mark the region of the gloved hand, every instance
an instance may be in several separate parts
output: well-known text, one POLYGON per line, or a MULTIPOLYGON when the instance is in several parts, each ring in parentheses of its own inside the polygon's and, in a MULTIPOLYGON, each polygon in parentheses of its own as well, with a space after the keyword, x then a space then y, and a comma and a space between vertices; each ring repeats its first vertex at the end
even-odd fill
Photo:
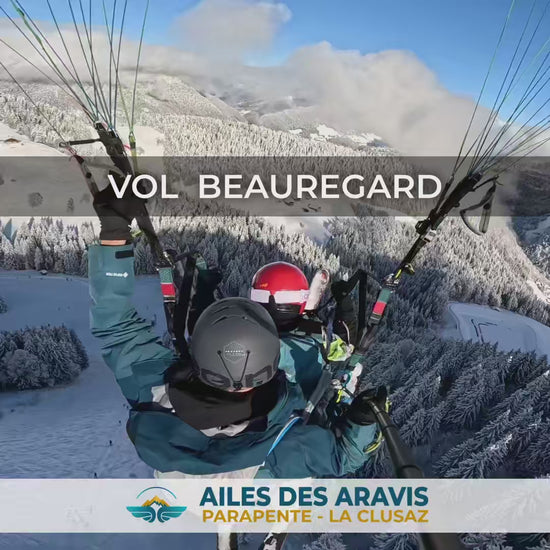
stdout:
MULTIPOLYGON (((93 206, 99 218, 101 226, 100 240, 105 241, 131 241, 130 225, 135 218, 142 216, 146 214, 145 205, 146 201, 135 196, 132 192, 129 185, 124 197, 120 199, 116 197, 113 187, 109 185, 94 197, 93 206)), ((120 175, 110 172, 115 178, 118 186, 122 188, 123 180, 120 175)))
POLYGON ((376 423, 376 418, 372 409, 369 403, 369 400, 374 401, 379 408, 385 411, 388 399, 388 392, 386 386, 380 386, 376 389, 369 389, 362 392, 354 398, 346 414, 347 419, 354 423, 362 426, 376 423))

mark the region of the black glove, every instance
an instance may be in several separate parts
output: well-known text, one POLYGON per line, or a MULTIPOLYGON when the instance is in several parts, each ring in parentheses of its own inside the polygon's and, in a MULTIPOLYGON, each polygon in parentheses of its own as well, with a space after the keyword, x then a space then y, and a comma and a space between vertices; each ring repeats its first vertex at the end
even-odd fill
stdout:
POLYGON ((376 389, 371 389, 361 392, 352 402, 346 414, 347 419, 354 423, 362 426, 376 423, 376 418, 369 402, 372 401, 382 410, 386 411, 386 409, 388 398, 388 392, 386 386, 381 386, 376 389))
MULTIPOLYGON (((99 218, 101 226, 100 240, 105 240, 116 241, 121 240, 130 241, 131 237, 130 226, 133 220, 146 214, 145 203, 146 201, 135 196, 132 192, 129 185, 124 197, 120 199, 116 197, 113 187, 109 184, 106 188, 94 196, 93 206, 99 218)), ((121 188, 124 180, 118 174, 110 173, 116 180, 117 185, 121 188)))

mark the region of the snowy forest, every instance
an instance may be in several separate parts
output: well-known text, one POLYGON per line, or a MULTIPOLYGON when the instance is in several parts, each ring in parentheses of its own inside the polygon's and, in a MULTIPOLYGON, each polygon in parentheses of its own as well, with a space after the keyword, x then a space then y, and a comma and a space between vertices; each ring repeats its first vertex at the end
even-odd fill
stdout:
MULTIPOLYGON (((302 233, 288 234, 283 228, 260 218, 237 216, 206 216, 199 211, 195 216, 162 218, 156 220, 157 231, 165 247, 176 251, 199 250, 210 264, 218 266, 224 271, 223 291, 228 295, 246 295, 252 277, 258 268, 269 261, 284 260, 296 262, 309 274, 319 267, 325 267, 335 275, 349 273, 360 267, 373 273, 379 281, 389 273, 415 236, 414 225, 388 217, 370 217, 334 219, 326 224, 332 238, 322 247, 302 233)), ((537 297, 529 283, 536 275, 526 256, 511 253, 513 237, 510 232, 496 230, 483 239, 470 234, 458 220, 450 218, 446 223, 439 236, 419 259, 417 276, 404 280, 402 293, 419 311, 418 327, 428 326, 430 320, 438 320, 449 300, 501 307, 527 316, 547 325, 550 318, 550 305, 537 297)), ((21 225, 15 235, 8 237, 0 224, 0 266, 7 270, 44 270, 71 275, 87 276, 87 246, 95 240, 92 224, 73 225, 49 218, 31 220, 21 225)), ((136 245, 136 274, 155 274, 155 260, 145 240, 141 238, 136 245)), ((397 297, 393 312, 403 307, 397 297)))
POLYGON ((534 265, 538 266, 543 271, 550 276, 550 234, 545 233, 538 239, 536 243, 531 244, 528 249, 528 255, 532 258, 534 265))
MULTIPOLYGON (((243 121, 241 116, 227 121, 217 117, 203 115, 205 98, 196 112, 187 110, 184 114, 175 114, 173 109, 168 113, 159 113, 156 104, 154 109, 137 109, 137 123, 162 131, 166 136, 164 144, 166 156, 271 156, 348 156, 369 154, 378 156, 392 150, 374 147, 356 152, 349 148, 333 144, 308 140, 287 132, 277 131, 243 121)), ((44 120, 40 113, 46 114, 62 135, 69 135, 73 139, 86 139, 92 137, 92 130, 81 112, 69 103, 64 109, 51 104, 47 86, 37 86, 32 97, 44 97, 43 101, 38 100, 34 106, 23 96, 17 94, 13 86, 6 86, 5 92, 0 95, 0 120, 15 130, 30 137, 34 141, 57 147, 60 138, 44 120)), ((86 154, 95 149, 83 147, 79 152, 86 154)))
POLYGON ((548 276, 550 276, 550 228, 547 217, 542 216, 527 218, 518 218, 514 219, 514 226, 519 237, 523 244, 527 254, 533 263, 537 267, 548 276))
POLYGON ((64 327, 41 327, 9 332, 0 332, 0 391, 37 389, 70 383, 76 379, 82 370, 88 367, 88 357, 85 349, 75 332, 64 327))

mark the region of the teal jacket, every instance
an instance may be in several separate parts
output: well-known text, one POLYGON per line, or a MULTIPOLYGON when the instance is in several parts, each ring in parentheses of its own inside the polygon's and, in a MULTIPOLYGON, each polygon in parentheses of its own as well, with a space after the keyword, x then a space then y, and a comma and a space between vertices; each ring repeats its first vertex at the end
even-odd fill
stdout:
POLYGON ((347 422, 343 430, 337 434, 320 426, 296 424, 268 456, 271 445, 294 411, 302 410, 321 370, 321 364, 317 346, 309 346, 306 341, 297 341, 291 337, 283 339, 281 365, 287 372, 287 384, 281 389, 278 403, 268 415, 266 429, 262 431, 245 430, 231 436, 220 433, 213 437, 186 424, 173 411, 170 404, 158 398, 165 386, 165 372, 177 358, 171 350, 163 346, 151 329, 151 324, 139 317, 132 303, 134 288, 134 262, 132 246, 92 246, 89 250, 89 276, 91 299, 91 328, 94 335, 101 340, 103 356, 131 407, 126 430, 142 461, 161 472, 178 471, 193 475, 220 474, 264 464, 264 474, 278 478, 339 477, 356 471, 368 458, 364 451, 376 437, 376 426, 360 426, 347 422))

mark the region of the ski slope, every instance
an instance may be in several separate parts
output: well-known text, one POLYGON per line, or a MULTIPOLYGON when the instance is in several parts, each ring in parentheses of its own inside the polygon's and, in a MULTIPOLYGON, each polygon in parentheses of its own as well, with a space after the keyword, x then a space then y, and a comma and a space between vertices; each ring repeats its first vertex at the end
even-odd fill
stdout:
POLYGON ((500 308, 461 303, 451 303, 449 307, 442 332, 442 336, 449 338, 454 338, 483 343, 497 344, 497 348, 502 351, 509 351, 518 350, 526 352, 535 351, 537 355, 550 357, 550 328, 534 320, 500 308))

